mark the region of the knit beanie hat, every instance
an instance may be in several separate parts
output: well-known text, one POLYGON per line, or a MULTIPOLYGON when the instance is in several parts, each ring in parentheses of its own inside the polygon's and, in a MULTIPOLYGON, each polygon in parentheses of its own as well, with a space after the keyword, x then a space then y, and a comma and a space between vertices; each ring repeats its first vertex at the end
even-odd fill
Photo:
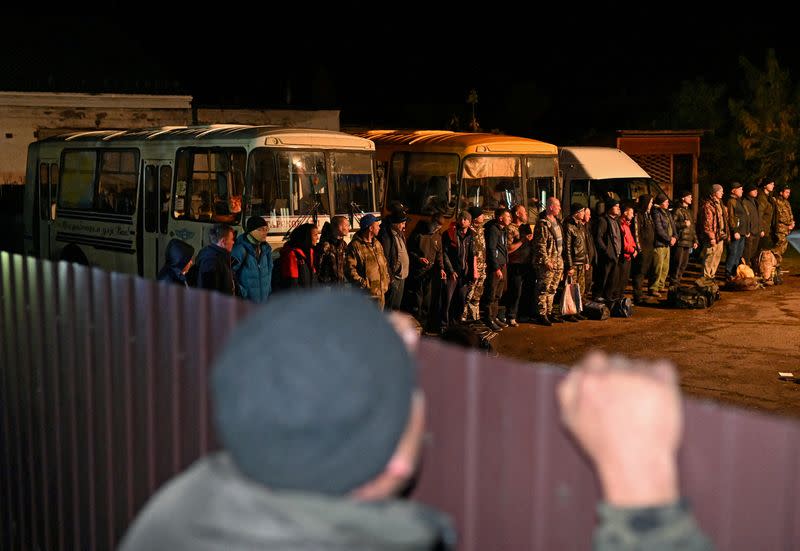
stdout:
POLYGON ((236 328, 212 366, 212 394, 216 432, 242 473, 271 489, 343 495, 375 478, 387 465, 407 424, 414 385, 414 365, 402 341, 385 316, 366 295, 352 290, 333 291, 329 289, 277 295, 236 328))

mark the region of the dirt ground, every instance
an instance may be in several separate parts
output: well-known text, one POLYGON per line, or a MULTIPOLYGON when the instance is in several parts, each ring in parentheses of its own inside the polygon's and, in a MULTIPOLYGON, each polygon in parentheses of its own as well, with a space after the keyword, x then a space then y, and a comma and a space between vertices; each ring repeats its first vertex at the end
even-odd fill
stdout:
POLYGON ((722 292, 721 300, 707 310, 678 310, 657 306, 636 306, 633 318, 558 324, 550 328, 522 322, 518 328, 507 328, 492 341, 499 354, 528 361, 541 361, 570 365, 590 350, 598 348, 609 352, 644 358, 668 358, 678 366, 683 390, 690 396, 719 401, 754 410, 800 418, 800 384, 778 379, 778 371, 793 372, 800 380, 800 255, 793 251, 783 260, 784 284, 748 292, 722 292))

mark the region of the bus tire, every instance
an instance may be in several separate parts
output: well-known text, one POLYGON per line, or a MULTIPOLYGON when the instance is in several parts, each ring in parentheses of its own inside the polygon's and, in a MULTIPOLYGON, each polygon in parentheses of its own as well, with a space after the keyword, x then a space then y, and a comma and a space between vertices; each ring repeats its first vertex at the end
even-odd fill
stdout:
POLYGON ((61 252, 59 260, 86 266, 89 265, 88 259, 81 249, 76 244, 69 244, 61 252))

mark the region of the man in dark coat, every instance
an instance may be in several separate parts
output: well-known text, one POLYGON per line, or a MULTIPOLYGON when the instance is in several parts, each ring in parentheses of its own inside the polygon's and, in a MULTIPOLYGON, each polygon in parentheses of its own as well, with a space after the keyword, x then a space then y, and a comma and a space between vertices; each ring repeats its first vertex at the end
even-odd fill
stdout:
POLYGON ((745 210, 747 222, 746 239, 743 257, 750 267, 754 266, 758 252, 758 247, 760 239, 763 235, 761 231, 761 219, 759 213, 757 200, 758 194, 758 186, 753 183, 747 183, 744 188, 744 197, 742 200, 742 204, 745 210))
POLYGON ((645 194, 638 197, 632 232, 638 253, 632 263, 632 276, 634 300, 634 304, 641 304, 643 300, 645 277, 651 284, 653 280, 653 267, 655 232, 651 211, 653 203, 652 196, 645 194))
POLYGON ((617 199, 608 199, 605 205, 605 213, 598 219, 595 241, 598 258, 598 268, 596 276, 596 291, 595 300, 604 301, 611 298, 616 293, 616 275, 622 252, 622 237, 618 219, 622 212, 617 199))
POLYGON ((687 190, 682 193, 680 197, 680 202, 673 210, 673 219, 677 236, 677 240, 673 248, 672 255, 670 278, 671 285, 679 285, 688 262, 690 252, 698 247, 696 232, 692 213, 689 208, 693 201, 693 196, 691 192, 687 190))
POLYGON ((194 248, 187 243, 179 239, 175 238, 168 243, 165 253, 165 263, 159 272, 157 278, 158 281, 167 281, 188 287, 190 284, 187 280, 187 275, 192 267, 193 263, 192 257, 194 253, 194 248))
POLYGON ((496 209, 494 219, 484 225, 487 254, 487 274, 484 293, 484 298, 487 306, 486 311, 487 317, 485 321, 487 326, 497 332, 508 325, 498 318, 499 301, 504 291, 504 285, 507 275, 507 265, 508 259, 506 226, 511 223, 512 217, 508 208, 501 207, 496 209))
POLYGON ((234 231, 230 226, 223 224, 214 224, 209 231, 210 244, 203 248, 197 255, 197 264, 198 276, 197 287, 203 289, 214 290, 231 296, 236 294, 236 287, 231 264, 231 253, 234 243, 234 231))

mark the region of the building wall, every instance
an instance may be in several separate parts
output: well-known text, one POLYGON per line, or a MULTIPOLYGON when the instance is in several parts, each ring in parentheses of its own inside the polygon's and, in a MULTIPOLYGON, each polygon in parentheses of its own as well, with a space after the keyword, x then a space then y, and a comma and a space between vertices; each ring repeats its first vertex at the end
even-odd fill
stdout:
POLYGON ((309 111, 201 108, 196 109, 196 121, 193 115, 191 96, 163 96, 120 94, 80 94, 0 92, 0 184, 24 184, 27 151, 28 145, 34 141, 69 131, 141 128, 219 123, 288 126, 332 130, 339 130, 339 110, 309 111))
POLYGON ((0 184, 20 184, 24 182, 27 148, 31 142, 70 130, 86 130, 128 128, 140 128, 170 125, 186 125, 192 121, 191 96, 159 96, 108 94, 98 95, 86 94, 22 93, 0 92, 0 184))

